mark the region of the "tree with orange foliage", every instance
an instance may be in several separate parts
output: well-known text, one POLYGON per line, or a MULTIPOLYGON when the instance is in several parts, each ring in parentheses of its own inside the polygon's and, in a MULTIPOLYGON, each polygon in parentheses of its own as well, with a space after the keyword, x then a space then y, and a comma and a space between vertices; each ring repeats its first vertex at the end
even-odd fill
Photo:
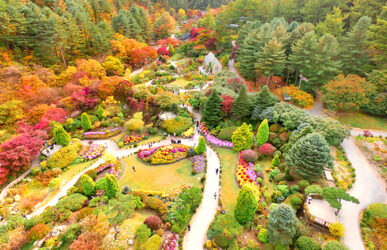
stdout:
POLYGON ((70 249, 73 250, 86 249, 91 250, 95 250, 102 249, 102 240, 101 235, 95 232, 87 232, 89 231, 82 233, 78 238, 78 239, 73 242, 70 246, 70 249))
POLYGON ((117 56, 122 58, 126 58, 130 57, 132 51, 146 46, 146 44, 131 38, 127 38, 120 34, 116 33, 115 35, 114 33, 114 40, 111 40, 112 50, 113 54, 117 56))
POLYGON ((335 79, 330 81, 324 86, 322 90, 323 96, 322 100, 329 109, 336 111, 354 111, 359 110, 360 106, 368 103, 368 97, 374 93, 375 89, 373 85, 366 81, 366 79, 361 77, 357 75, 347 75, 346 77, 340 73, 335 79))
POLYGON ((176 21, 175 20, 169 13, 170 12, 163 12, 159 18, 155 21, 154 25, 154 29, 156 36, 162 38, 169 37, 175 26, 176 21))
POLYGON ((39 104, 35 106, 26 113, 26 118, 27 120, 30 124, 34 124, 38 123, 45 113, 46 111, 49 107, 49 105, 45 104, 39 104))
POLYGON ((100 78, 100 79, 106 76, 106 73, 104 69, 101 64, 97 61, 93 59, 87 59, 89 60, 81 59, 76 62, 78 71, 82 71, 88 73, 89 76, 93 78, 100 78))
POLYGON ((144 65, 149 63, 157 57, 157 52, 153 47, 149 46, 133 50, 130 57, 129 63, 136 67, 140 67, 144 65))

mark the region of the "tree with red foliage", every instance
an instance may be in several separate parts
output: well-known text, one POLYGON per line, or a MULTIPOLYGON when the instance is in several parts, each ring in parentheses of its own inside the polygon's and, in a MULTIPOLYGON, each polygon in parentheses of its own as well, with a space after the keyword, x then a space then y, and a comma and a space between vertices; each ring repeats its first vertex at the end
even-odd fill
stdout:
POLYGON ((159 45, 163 47, 172 46, 176 47, 177 46, 179 45, 179 40, 175 38, 168 37, 168 38, 160 40, 158 40, 157 45, 159 45))
POLYGON ((214 49, 215 47, 216 38, 214 37, 209 38, 206 42, 205 45, 207 49, 214 49))
POLYGON ((122 81, 120 81, 117 86, 116 86, 114 95, 115 99, 121 101, 125 101, 130 95, 131 97, 133 93, 132 89, 133 85, 134 84, 128 81, 124 80, 122 81))
POLYGON ((158 47, 157 53, 158 55, 162 55, 162 56, 166 55, 169 56, 169 52, 167 48, 165 47, 160 47, 159 49, 158 47))
POLYGON ((200 28, 201 27, 197 28, 192 28, 190 32, 190 33, 192 39, 198 38, 196 37, 200 34, 199 33, 205 30, 205 28, 200 28))
POLYGON ((96 98, 95 97, 95 91, 91 88, 87 86, 72 94, 72 100, 74 101, 75 105, 77 108, 82 110, 94 108, 97 103, 98 99, 96 98))
POLYGON ((136 99, 132 97, 128 97, 127 102, 128 105, 131 110, 136 111, 137 111, 139 104, 137 100, 138 99, 136 99))
POLYGON ((221 105, 221 109, 227 117, 231 114, 233 102, 234 101, 234 97, 233 99, 230 95, 223 95, 221 96, 223 100, 223 101, 221 105))
POLYGON ((8 177, 9 170, 3 167, 0 167, 0 185, 4 184, 8 179, 7 177, 8 177))
POLYGON ((259 148, 259 152, 263 155, 272 155, 276 149, 274 146, 269 143, 266 143, 262 144, 259 148))
POLYGON ((150 216, 145 219, 144 224, 145 224, 153 231, 155 231, 161 228, 162 224, 162 222, 160 218, 156 216, 150 216))
POLYGON ((101 238, 100 234, 96 232, 92 232, 86 231, 79 236, 77 240, 76 240, 70 245, 70 249, 73 250, 86 249, 90 250, 94 250, 101 249, 101 238))
POLYGON ((61 123, 63 123, 66 119, 67 113, 68 115, 67 111, 61 108, 58 108, 54 106, 52 106, 48 108, 38 124, 36 124, 34 128, 37 129, 46 129, 48 128, 51 121, 55 121, 61 123))

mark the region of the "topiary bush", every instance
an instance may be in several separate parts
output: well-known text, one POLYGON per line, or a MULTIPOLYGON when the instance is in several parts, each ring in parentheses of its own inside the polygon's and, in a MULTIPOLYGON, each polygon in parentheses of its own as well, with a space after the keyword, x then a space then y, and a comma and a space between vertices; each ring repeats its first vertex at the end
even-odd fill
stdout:
POLYGON ((290 187, 290 193, 293 194, 301 191, 300 187, 298 185, 294 185, 290 187))
POLYGON ((167 213, 168 211, 168 207, 159 199, 155 197, 148 197, 146 198, 145 198, 143 202, 144 202, 145 206, 150 208, 151 209, 155 210, 161 215, 163 215, 167 213))
POLYGON ((81 194, 75 193, 77 194, 72 194, 63 198, 59 200, 56 206, 59 209, 67 209, 74 212, 82 208, 86 200, 88 200, 89 199, 85 196, 81 194))
POLYGON ((269 237, 268 230, 266 228, 262 228, 262 230, 261 228, 257 236, 257 237, 259 241, 265 244, 269 242, 269 237))
POLYGON ((314 184, 315 185, 310 185, 306 187, 304 191, 306 196, 307 195, 308 195, 312 193, 322 194, 322 189, 320 185, 314 184))
POLYGON ((301 206, 303 203, 302 199, 297 196, 293 196, 295 197, 291 197, 290 200, 290 204, 292 207, 292 208, 296 210, 296 211, 301 208, 301 206))
POLYGON ((163 127, 167 133, 172 134, 176 133, 176 135, 180 135, 187 130, 192 126, 192 119, 190 118, 179 116, 176 117, 172 119, 170 119, 164 120, 162 124, 161 125, 162 129, 163 127))
POLYGON ((84 194, 89 197, 94 196, 96 192, 96 189, 95 184, 93 180, 90 176, 83 174, 81 177, 81 183, 83 191, 84 194))
POLYGON ((322 248, 322 250, 348 250, 350 249, 345 246, 345 245, 340 242, 336 241, 328 241, 322 248))
POLYGON ((304 189, 308 186, 310 185, 309 181, 305 180, 300 180, 298 183, 298 184, 300 187, 300 188, 304 189))
POLYGON ((161 228, 162 224, 162 222, 160 218, 156 216, 150 216, 145 219, 144 224, 148 226, 152 231, 155 231, 161 228))
POLYGON ((241 154, 242 159, 248 162, 256 162, 258 158, 258 155, 256 151, 249 149, 245 150, 243 150, 241 154))
POLYGON ((232 137, 233 133, 238 127, 236 126, 231 126, 220 130, 219 134, 217 136, 218 138, 223 140, 232 141, 232 137))
POLYGON ((47 166, 50 168, 57 168, 55 167, 62 169, 68 166, 77 158, 79 153, 82 148, 82 143, 77 139, 73 139, 73 143, 72 143, 67 146, 61 148, 52 155, 47 161, 47 166))
POLYGON ((259 152, 263 155, 272 155, 276 149, 274 146, 269 143, 265 143, 259 147, 259 152))
POLYGON ((295 250, 320 250, 321 248, 319 244, 311 238, 306 236, 300 236, 295 243, 295 250))

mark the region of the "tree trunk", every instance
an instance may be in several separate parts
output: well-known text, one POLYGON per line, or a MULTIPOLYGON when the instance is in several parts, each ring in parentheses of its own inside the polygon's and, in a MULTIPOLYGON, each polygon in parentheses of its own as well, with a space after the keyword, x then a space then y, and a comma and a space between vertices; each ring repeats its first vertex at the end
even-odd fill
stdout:
POLYGON ((67 63, 64 56, 64 49, 62 48, 60 48, 60 52, 61 54, 62 60, 64 64, 65 69, 67 69, 67 63))
POLYGON ((120 231, 117 229, 116 224, 113 224, 114 229, 116 233, 114 235, 114 240, 117 240, 117 237, 120 231))
POLYGON ((298 83, 297 82, 298 76, 298 72, 296 69, 295 74, 295 79, 294 84, 298 83))
POLYGON ((289 67, 287 70, 286 86, 288 86, 288 82, 290 73, 289 67))
POLYGON ((268 78, 266 75, 266 86, 268 86, 269 80, 270 75, 268 78))

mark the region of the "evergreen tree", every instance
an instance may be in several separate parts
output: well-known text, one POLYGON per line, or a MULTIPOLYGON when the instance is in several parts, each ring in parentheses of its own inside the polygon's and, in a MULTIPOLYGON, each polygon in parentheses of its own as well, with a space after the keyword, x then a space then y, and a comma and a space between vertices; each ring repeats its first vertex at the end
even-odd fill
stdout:
POLYGON ((150 40, 151 36, 152 29, 151 24, 150 24, 148 15, 144 9, 145 8, 139 7, 139 18, 138 23, 140 24, 141 30, 141 34, 143 38, 143 40, 148 41, 150 40))
POLYGON ((291 244, 293 236, 296 234, 296 226, 298 221, 294 210, 289 206, 285 204, 279 204, 279 205, 271 209, 269 215, 268 219, 269 221, 268 225, 269 241, 273 245, 279 244, 287 246, 291 244))
POLYGON ((278 99, 277 97, 272 94, 267 86, 263 86, 263 87, 258 93, 255 98, 254 102, 252 115, 251 119, 254 120, 258 120, 258 119, 263 111, 270 107, 274 106, 278 99))
POLYGON ((84 131, 87 131, 91 129, 92 127, 90 119, 88 115, 86 115, 88 114, 84 112, 81 116, 81 124, 84 131))
POLYGON ((81 178, 81 184, 83 191, 84 194, 88 197, 94 196, 96 192, 96 188, 95 184, 93 180, 89 175, 83 174, 81 178))
POLYGON ((262 23, 258 20, 256 20, 252 22, 248 22, 241 26, 238 30, 238 37, 236 41, 237 45, 242 45, 244 40, 252 30, 257 30, 260 28, 261 24, 262 23))
POLYGON ((54 130, 54 134, 55 140, 58 145, 65 146, 69 145, 71 139, 70 135, 66 132, 62 126, 63 125, 56 125, 54 130))
POLYGON ((97 113, 96 111, 97 116, 101 121, 107 117, 104 116, 104 112, 105 112, 101 104, 99 107, 98 105, 97 113))
POLYGON ((243 225, 250 221, 254 218, 254 215, 258 207, 258 203, 255 197, 253 191, 247 186, 249 185, 246 185, 242 187, 242 188, 239 192, 236 205, 235 204, 234 214, 235 212, 235 217, 239 223, 243 225))
POLYGON ((337 213, 341 210, 342 204, 341 205, 341 200, 349 201, 354 203, 359 204, 359 200, 357 198, 350 195, 343 189, 342 188, 330 187, 324 187, 322 191, 322 197, 327 200, 331 207, 335 208, 337 209, 337 213))
POLYGON ((243 123, 238 129, 234 131, 232 137, 233 149, 235 152, 239 152, 245 149, 250 149, 254 144, 254 139, 253 134, 250 130, 250 127, 245 123, 243 123))
POLYGON ((328 144, 324 138, 320 133, 312 133, 303 137, 296 141, 290 149, 285 158, 288 165, 295 167, 295 171, 299 174, 304 178, 308 180, 314 180, 322 175, 325 166, 332 164, 332 157, 330 154, 330 148, 328 144))
POLYGON ((115 176, 110 174, 106 174, 106 186, 105 184, 106 193, 105 193, 108 198, 110 199, 114 198, 119 191, 119 187, 118 182, 115 176))
POLYGON ((257 144, 259 147, 263 144, 267 142, 269 137, 269 131, 268 120, 266 119, 264 119, 261 123, 258 129, 256 138, 257 144))
POLYGON ((387 61, 387 49, 386 45, 387 43, 387 2, 381 13, 377 18, 377 22, 375 24, 371 25, 367 34, 368 41, 369 47, 373 52, 373 59, 377 65, 378 68, 382 69, 386 67, 387 61))
POLYGON ((204 121, 209 128, 212 128, 217 126, 222 119, 221 116, 221 105, 223 101, 223 99, 221 98, 216 90, 213 90, 210 95, 205 104, 204 107, 202 115, 202 121, 204 121))
POLYGON ((276 154, 274 158, 272 160, 271 165, 274 167, 278 167, 278 166, 280 163, 280 159, 278 154, 276 154))
POLYGON ((370 68, 370 59, 367 50, 366 39, 366 35, 369 28, 371 24, 371 19, 366 16, 362 16, 356 24, 352 29, 342 40, 341 49, 341 59, 343 63, 342 68, 344 74, 356 74, 364 76, 366 72, 369 72, 370 68))
POLYGON ((316 27, 316 33, 321 36, 325 34, 330 34, 335 37, 339 39, 343 35, 344 29, 344 25, 343 20, 347 19, 349 15, 349 14, 344 15, 342 14, 342 10, 338 7, 334 7, 331 13, 327 14, 325 19, 324 22, 320 22, 316 27))
POLYGON ((202 153, 206 152, 206 144, 205 140, 203 136, 202 135, 199 139, 198 145, 197 145, 195 149, 195 152, 197 155, 204 154, 202 153))
POLYGON ((239 92, 238 96, 234 99, 232 107, 232 115, 237 119, 243 119, 248 117, 249 115, 250 106, 249 99, 247 95, 246 87, 243 85, 239 92))
POLYGON ((274 74, 278 74, 277 75, 281 74, 284 67, 285 60, 285 56, 284 51, 281 44, 275 39, 273 39, 263 47, 263 49, 257 53, 257 63, 254 64, 254 67, 258 75, 262 75, 266 76, 266 86, 269 82, 269 78, 274 74))

